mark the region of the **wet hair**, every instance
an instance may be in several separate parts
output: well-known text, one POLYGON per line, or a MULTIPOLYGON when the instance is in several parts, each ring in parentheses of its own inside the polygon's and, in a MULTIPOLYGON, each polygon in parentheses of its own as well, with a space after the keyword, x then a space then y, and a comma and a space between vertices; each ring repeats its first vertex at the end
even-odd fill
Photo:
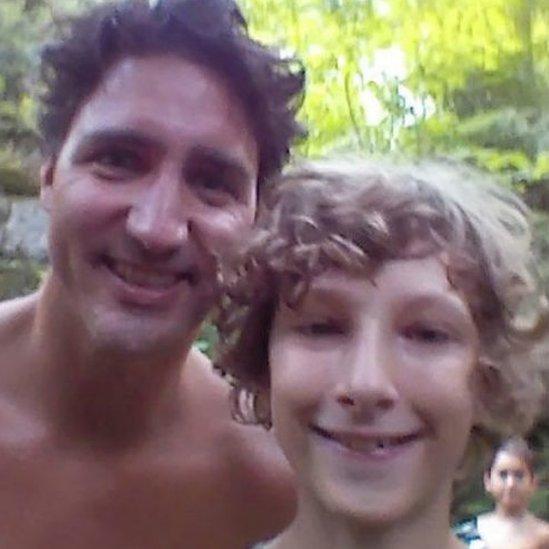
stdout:
POLYGON ((268 356, 270 327, 277 304, 282 301, 291 307, 298 305, 313 278, 331 268, 371 278, 380 265, 392 259, 420 257, 436 254, 444 261, 450 283, 465 294, 480 337, 480 349, 475 375, 480 381, 475 391, 477 424, 475 429, 500 436, 523 431, 530 427, 537 413, 543 392, 540 369, 544 358, 538 348, 548 325, 547 307, 533 272, 528 209, 518 197, 502 186, 492 182, 487 174, 451 161, 425 162, 407 165, 384 162, 326 161, 298 166, 288 171, 264 196, 255 230, 244 248, 237 267, 226 277, 226 289, 218 320, 221 341, 216 365, 233 385, 233 414, 241 421, 270 425, 270 408, 265 399, 270 383, 268 356))
POLYGON ((259 151, 259 181, 263 182, 279 171, 288 157, 291 143, 304 132, 296 118, 296 113, 301 103, 304 85, 304 70, 295 59, 283 56, 276 50, 265 46, 248 36, 246 22, 237 5, 231 0, 160 0, 153 7, 145 0, 129 0, 103 4, 61 25, 61 39, 45 47, 42 53, 41 74, 45 91, 42 97, 39 121, 43 153, 48 156, 57 154, 62 146, 76 112, 96 89, 109 69, 118 61, 126 57, 140 57, 159 54, 176 55, 205 66, 222 76, 244 108, 257 139, 259 151))
POLYGON ((533 478, 535 475, 535 454, 529 447, 528 443, 522 437, 512 437, 505 440, 493 450, 485 470, 486 474, 490 474, 497 458, 502 453, 510 454, 522 460, 533 478))

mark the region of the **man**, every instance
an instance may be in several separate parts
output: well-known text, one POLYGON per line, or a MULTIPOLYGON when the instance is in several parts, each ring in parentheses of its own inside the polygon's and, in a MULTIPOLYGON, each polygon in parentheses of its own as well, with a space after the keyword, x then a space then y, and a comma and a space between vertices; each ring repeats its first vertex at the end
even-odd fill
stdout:
POLYGON ((41 176, 41 199, 51 218, 49 240, 51 269, 37 293, 0 306, 0 469, 3 478, 0 499, 0 546, 8 548, 240 548, 278 532, 291 519, 294 509, 292 482, 284 461, 265 432, 231 421, 225 383, 212 373, 208 360, 191 347, 202 321, 214 302, 218 257, 227 254, 253 220, 258 189, 285 162, 290 144, 300 131, 294 117, 304 82, 291 63, 248 38, 240 11, 228 0, 185 0, 161 2, 154 7, 139 1, 103 5, 73 21, 60 41, 43 52, 45 92, 40 127, 44 142, 45 161, 41 176))

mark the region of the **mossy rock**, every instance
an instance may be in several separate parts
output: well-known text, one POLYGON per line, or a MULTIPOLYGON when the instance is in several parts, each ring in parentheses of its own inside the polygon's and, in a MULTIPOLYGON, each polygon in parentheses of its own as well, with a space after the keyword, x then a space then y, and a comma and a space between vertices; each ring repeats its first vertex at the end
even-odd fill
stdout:
POLYGON ((14 166, 6 165, 0 165, 0 189, 5 195, 28 196, 36 196, 38 193, 38 186, 35 180, 27 173, 25 169, 14 166))
POLYGON ((549 295, 549 214, 545 212, 541 213, 537 212, 534 219, 535 242, 534 246, 538 263, 538 269, 544 284, 545 290, 549 295))
POLYGON ((30 293, 36 289, 40 283, 45 266, 37 262, 26 259, 8 259, 0 258, 0 300, 4 300, 30 293))

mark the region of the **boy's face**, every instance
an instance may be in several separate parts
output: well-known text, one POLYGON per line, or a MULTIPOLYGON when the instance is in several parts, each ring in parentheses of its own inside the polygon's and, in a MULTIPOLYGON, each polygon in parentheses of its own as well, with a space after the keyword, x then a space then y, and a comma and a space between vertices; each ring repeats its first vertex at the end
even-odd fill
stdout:
POLYGON ((220 77, 204 67, 171 55, 124 59, 111 68, 97 89, 77 113, 57 159, 43 170, 42 199, 51 216, 50 251, 54 281, 67 305, 84 324, 97 345, 132 352, 165 351, 189 339, 210 306, 215 282, 212 253, 226 253, 252 222, 255 210, 258 161, 257 145, 250 125, 240 104, 220 77))
POLYGON ((471 377, 477 356, 478 334, 466 301, 448 282, 445 268, 437 257, 423 259, 395 260, 382 265, 372 281, 334 270, 316 278, 302 303, 295 311, 281 304, 275 314, 270 346, 271 398, 273 425, 278 439, 290 462, 297 472, 302 494, 321 502, 322 507, 367 522, 386 523, 428 508, 448 510, 452 481, 465 451, 473 421, 473 395, 471 377))
POLYGON ((498 505, 502 507, 508 514, 520 514, 526 510, 533 495, 536 489, 536 480, 529 468, 522 458, 511 453, 503 452, 499 452, 497 455, 489 474, 486 474, 484 480, 486 490, 490 493, 498 505))

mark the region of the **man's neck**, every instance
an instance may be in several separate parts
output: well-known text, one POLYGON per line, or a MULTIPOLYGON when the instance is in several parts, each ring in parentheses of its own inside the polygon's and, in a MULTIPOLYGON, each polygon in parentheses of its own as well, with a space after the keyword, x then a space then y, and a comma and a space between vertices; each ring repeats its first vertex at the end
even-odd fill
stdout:
POLYGON ((64 300, 56 298, 55 292, 50 289, 39 294, 32 337, 32 346, 39 382, 43 410, 61 444, 90 446, 99 451, 127 448, 154 436, 177 421, 180 408, 179 378, 182 365, 189 351, 190 343, 155 353, 138 355, 105 349, 94 348, 81 321, 70 309, 62 306, 64 300))

